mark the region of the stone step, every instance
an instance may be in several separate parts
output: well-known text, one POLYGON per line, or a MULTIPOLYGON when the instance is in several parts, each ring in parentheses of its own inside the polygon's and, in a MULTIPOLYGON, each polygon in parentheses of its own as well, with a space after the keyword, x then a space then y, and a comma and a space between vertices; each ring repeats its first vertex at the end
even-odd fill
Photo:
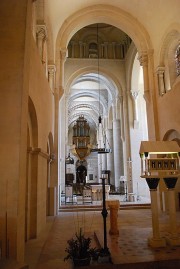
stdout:
MULTIPOLYGON (((85 205, 67 205, 61 206, 60 205, 59 212, 69 212, 92 211, 101 211, 102 209, 102 205, 87 205, 83 204, 85 205)), ((149 204, 121 204, 120 206, 120 210, 137 209, 150 209, 151 205, 150 202, 149 204)))

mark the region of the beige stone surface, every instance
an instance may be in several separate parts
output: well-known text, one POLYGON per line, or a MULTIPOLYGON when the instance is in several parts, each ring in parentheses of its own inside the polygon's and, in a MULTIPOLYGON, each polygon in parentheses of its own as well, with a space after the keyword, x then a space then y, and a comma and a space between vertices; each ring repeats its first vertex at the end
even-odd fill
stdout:
MULTIPOLYGON (((148 237, 152 234, 151 221, 151 209, 140 209, 134 210, 129 209, 127 210, 120 210, 118 213, 118 222, 119 236, 107 234, 108 247, 111 253, 114 266, 120 266, 114 268, 132 268, 132 264, 135 269, 139 262, 143 263, 152 262, 151 266, 155 266, 154 262, 163 262, 167 267, 171 263, 172 269, 175 269, 177 265, 174 260, 179 260, 180 247, 171 247, 167 245, 163 248, 154 249, 148 246, 148 237)), ((66 254, 65 249, 67 245, 67 240, 73 236, 77 230, 77 225, 79 220, 83 219, 83 227, 85 230, 86 234, 93 236, 94 231, 96 232, 101 246, 103 246, 103 224, 101 212, 97 212, 93 211, 89 212, 72 212, 60 213, 53 221, 52 217, 48 222, 46 228, 40 236, 39 239, 29 241, 26 246, 26 262, 29 263, 29 269, 44 269, 48 268, 55 269, 60 267, 63 268, 72 268, 72 264, 70 260, 65 262, 63 260, 66 254)), ((160 230, 163 235, 169 236, 168 219, 167 214, 160 214, 160 230)), ((110 228, 110 218, 108 215, 107 222, 107 228, 110 228)), ((180 231, 179 215, 178 212, 178 234, 180 231)), ((96 245, 94 238, 92 243, 96 245)), ((148 264, 143 265, 148 267, 148 264)))
MULTIPOLYGON (((68 90, 73 81, 86 73, 97 72, 97 67, 93 66, 93 61, 75 61, 71 59, 66 60, 68 43, 75 33, 86 25, 97 23, 105 23, 110 24, 120 29, 130 36, 134 43, 131 47, 124 61, 104 61, 101 71, 106 79, 111 81, 117 91, 114 95, 113 103, 109 108, 109 126, 112 125, 113 115, 123 116, 121 123, 122 131, 121 135, 124 154, 124 172, 128 173, 126 161, 131 152, 134 160, 133 169, 140 166, 138 159, 139 137, 144 136, 145 124, 139 125, 142 129, 134 128, 133 106, 130 94, 131 90, 139 90, 136 85, 143 88, 141 92, 142 108, 147 111, 148 134, 150 140, 173 140, 180 141, 180 113, 179 98, 180 80, 176 73, 174 58, 175 50, 180 38, 180 4, 179 0, 142 0, 114 0, 110 1, 92 0, 63 1, 49 0, 45 1, 17 0, 0 0, 0 7, 0 173, 0 257, 14 260, 18 263, 23 264, 25 247, 30 246, 29 263, 33 262, 35 258, 40 257, 38 268, 44 268, 44 262, 50 268, 63 266, 64 247, 67 239, 72 233, 75 226, 72 216, 68 219, 67 214, 64 219, 59 216, 55 219, 53 228, 57 229, 57 234, 49 233, 46 229, 48 209, 55 214, 58 207, 58 180, 63 183, 64 176, 63 159, 66 154, 67 114, 66 107, 68 103, 67 96, 63 95, 68 90), (138 57, 138 68, 141 64, 144 84, 132 84, 132 70, 138 57), (37 24, 47 30, 40 51, 36 43, 36 28, 37 24), (166 92, 160 93, 157 72, 158 67, 164 68, 164 75, 166 92), (47 68, 48 64, 56 66, 56 74, 54 78, 54 89, 52 89, 52 77, 49 85, 47 68), (34 251, 41 251, 44 245, 42 256, 34 251), (119 102, 116 107, 118 111, 114 111, 115 102, 119 102), (52 195, 48 197, 49 187, 52 195), (50 236, 46 245, 46 237, 50 236), (43 56, 38 52, 43 51, 43 56), (115 100, 117 94, 119 99, 115 100), (61 139, 61 145, 58 144, 61 139)), ((140 238, 147 235, 151 228, 145 230, 147 223, 140 221, 148 216, 148 222, 150 217, 149 213, 142 215, 131 212, 130 219, 123 223, 120 219, 120 229, 123 224, 125 228, 122 232, 128 234, 126 227, 133 224, 131 219, 136 218, 135 231, 131 230, 133 237, 136 231, 140 238), (143 225, 144 233, 140 230, 138 225, 143 225)), ((143 255, 150 260, 155 258, 158 254, 148 249, 146 253, 136 259, 141 260, 143 255)), ((178 180, 175 191, 176 208, 179 208, 180 181, 178 180)), ((180 253, 178 248, 174 251, 170 249, 172 257, 168 256, 168 260, 180 253)), ((133 175, 135 180, 139 180, 138 168, 133 175)), ((126 260, 127 249, 122 256, 123 261, 126 260)), ((144 196, 144 186, 141 182, 141 191, 144 196)), ((133 258, 132 251, 128 257, 133 258)), ((164 251, 161 257, 165 257, 164 251)))

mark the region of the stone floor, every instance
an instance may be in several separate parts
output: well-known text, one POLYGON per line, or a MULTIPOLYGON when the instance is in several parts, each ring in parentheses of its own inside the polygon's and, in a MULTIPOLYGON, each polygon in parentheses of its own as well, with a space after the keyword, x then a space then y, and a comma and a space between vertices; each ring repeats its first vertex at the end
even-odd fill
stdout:
MULTIPOLYGON (((112 256, 113 268, 144 268, 159 268, 180 269, 180 246, 167 246, 163 248, 159 248, 153 249, 148 246, 147 239, 152 236, 152 228, 151 209, 129 209, 127 210, 119 210, 118 217, 119 236, 110 236, 108 232, 110 227, 109 218, 109 213, 107 219, 107 231, 108 247, 112 256), (154 267, 152 262, 160 262, 165 265, 154 267), (146 262, 149 263, 149 267, 142 266, 138 265, 146 262), (173 264, 176 259, 176 264, 173 268, 173 264)), ((40 235, 38 239, 28 241, 26 245, 26 261, 29 265, 29 269, 73 269, 71 261, 64 262, 64 257, 66 256, 65 249, 67 245, 67 240, 71 238, 80 227, 82 227, 85 233, 92 237, 92 243, 94 247, 97 244, 93 236, 95 231, 99 239, 99 242, 103 242, 103 221, 101 212, 97 211, 88 211, 80 212, 60 212, 58 216, 54 218, 48 218, 46 228, 40 235)), ((164 237, 170 237, 169 216, 165 213, 161 213, 159 218, 161 235, 164 237)), ((177 219, 178 235, 180 238, 180 212, 177 212, 177 219)), ((98 266, 100 268, 110 268, 108 265, 98 266)), ((97 268, 95 264, 93 268, 97 268)))

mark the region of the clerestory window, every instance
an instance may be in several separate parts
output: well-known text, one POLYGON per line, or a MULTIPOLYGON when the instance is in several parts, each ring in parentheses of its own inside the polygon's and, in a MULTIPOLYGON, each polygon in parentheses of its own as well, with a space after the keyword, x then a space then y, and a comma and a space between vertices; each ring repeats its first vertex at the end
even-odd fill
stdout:
POLYGON ((179 76, 180 74, 180 44, 179 44, 176 50, 175 56, 176 70, 177 76, 179 76))

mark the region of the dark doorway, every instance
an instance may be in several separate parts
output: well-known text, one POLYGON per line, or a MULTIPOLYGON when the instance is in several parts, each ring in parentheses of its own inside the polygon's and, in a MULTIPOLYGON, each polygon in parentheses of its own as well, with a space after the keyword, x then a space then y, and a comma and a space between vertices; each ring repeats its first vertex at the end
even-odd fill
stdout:
POLYGON ((77 167, 76 174, 76 183, 83 184, 85 185, 86 183, 87 170, 85 166, 81 165, 77 167))

